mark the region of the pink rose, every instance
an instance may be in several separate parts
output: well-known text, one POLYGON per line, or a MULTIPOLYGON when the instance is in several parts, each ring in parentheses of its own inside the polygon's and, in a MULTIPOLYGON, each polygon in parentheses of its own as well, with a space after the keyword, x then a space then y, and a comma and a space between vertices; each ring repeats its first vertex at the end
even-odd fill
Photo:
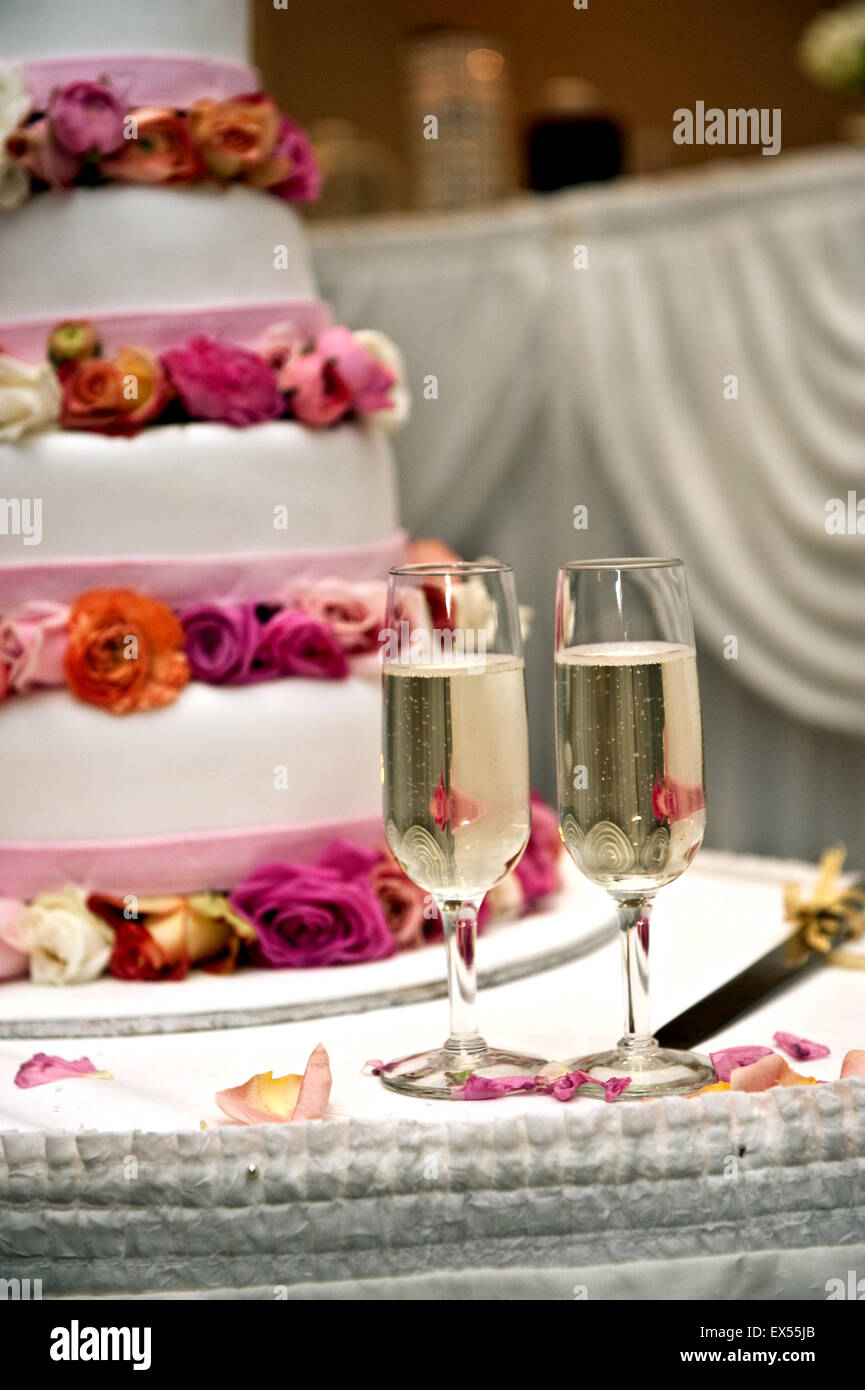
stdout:
POLYGON ((0 898, 0 980, 7 980, 17 978, 28 973, 29 957, 21 924, 24 912, 24 904, 12 898, 0 898))
POLYGON ((324 580, 294 596, 294 605, 309 616, 329 626, 346 652, 353 654, 376 651, 378 647, 378 634, 385 624, 387 592, 385 584, 373 582, 352 584, 324 580))
POLYGON ((515 870, 522 886, 528 903, 535 903, 555 892, 559 885, 557 869, 557 861, 562 848, 559 833, 558 816, 536 792, 532 792, 532 824, 529 841, 525 851, 515 870))
POLYGON ((344 679, 348 674, 348 664, 344 653, 335 635, 328 626, 297 610, 285 609, 273 615, 264 626, 255 653, 254 663, 263 676, 293 676, 317 679, 344 679))
POLYGON ((8 685, 15 691, 24 692, 39 687, 57 687, 65 684, 64 659, 68 637, 69 610, 67 606, 47 601, 30 601, 7 613, 0 623, 0 664, 7 674, 8 685))
POLYGON ((124 139, 124 124, 127 108, 106 83, 80 80, 55 90, 49 102, 48 117, 55 138, 59 145, 72 154, 82 156, 105 156, 119 148, 124 139))
POLYGON ((281 120, 279 135, 273 154, 274 162, 286 161, 289 171, 278 183, 269 185, 269 191, 288 201, 311 202, 317 199, 321 190, 322 176, 309 139, 305 131, 284 114, 281 120))
POLYGON ((350 391, 327 357, 322 352, 312 351, 289 359, 280 371, 277 380, 279 388, 287 396, 289 412, 295 419, 312 426, 325 426, 333 424, 351 409, 352 403, 350 391))
POLYGON ((335 841, 314 865, 272 863, 262 865, 234 888, 229 900, 231 908, 255 927, 257 943, 252 953, 260 965, 271 968, 309 968, 385 958, 393 952, 395 945, 367 876, 376 855, 344 841, 335 841))
POLYGON ((309 341, 306 335, 294 324, 288 321, 273 324, 264 332, 255 345, 254 351, 261 356, 271 370, 278 371, 291 359, 302 353, 308 347, 309 341))
POLYGON ((235 426, 242 426, 276 419, 284 413, 284 403, 273 374, 259 355, 239 346, 227 344, 206 336, 197 336, 181 347, 169 349, 162 354, 162 363, 188 414, 194 420, 215 420, 235 426))
POLYGON ((369 881, 379 903, 389 929, 399 949, 413 949, 423 944, 425 939, 425 925, 428 919, 426 913, 429 895, 407 877, 389 851, 385 850, 369 872, 369 881))
POLYGON ((318 340, 316 349, 330 361, 349 393, 353 410, 365 416, 392 407, 390 394, 396 382, 396 376, 370 353, 345 326, 337 326, 327 330, 318 340))
POLYGON ((49 123, 44 116, 24 126, 18 127, 8 136, 6 146, 9 157, 15 163, 25 166, 34 177, 56 188, 69 187, 74 183, 81 166, 81 159, 58 144, 53 137, 49 123))

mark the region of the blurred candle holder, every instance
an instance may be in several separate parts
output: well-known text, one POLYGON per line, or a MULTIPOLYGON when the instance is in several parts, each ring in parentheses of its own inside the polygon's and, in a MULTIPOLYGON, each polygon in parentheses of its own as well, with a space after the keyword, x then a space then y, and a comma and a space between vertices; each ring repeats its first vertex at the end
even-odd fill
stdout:
POLYGON ((414 31, 405 42, 402 61, 412 166, 414 204, 423 209, 451 209, 481 205, 511 194, 516 186, 513 135, 512 105, 506 57, 501 42, 490 34, 467 29, 436 27, 414 31))

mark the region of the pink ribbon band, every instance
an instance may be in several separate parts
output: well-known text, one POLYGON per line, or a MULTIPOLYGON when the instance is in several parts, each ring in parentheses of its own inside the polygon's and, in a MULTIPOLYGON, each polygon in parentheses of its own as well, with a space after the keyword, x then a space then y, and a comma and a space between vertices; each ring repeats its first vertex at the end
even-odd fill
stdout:
POLYGON ((26 61, 22 66, 35 110, 46 110, 53 89, 75 81, 107 79, 129 106, 156 105, 184 109, 201 99, 226 100, 234 96, 259 90, 260 80, 257 70, 247 64, 183 55, 159 54, 115 54, 105 55, 73 55, 50 59, 26 61))
POLYGON ((408 533, 399 530, 383 540, 347 548, 191 556, 128 556, 61 558, 33 563, 0 564, 0 615, 31 599, 70 603, 80 594, 95 588, 123 588, 139 590, 174 607, 203 602, 253 601, 264 603, 286 602, 295 588, 324 579, 337 579, 352 582, 382 579, 390 567, 402 561, 408 533))
MULTIPOLYGON (((255 345, 267 329, 284 322, 295 325, 312 339, 317 338, 332 322, 331 312, 324 302, 316 300, 281 301, 275 300, 257 304, 191 307, 107 314, 97 312, 87 317, 101 338, 103 356, 110 357, 121 346, 140 347, 156 353, 180 344, 201 333, 249 348, 255 345)), ((41 362, 46 358, 48 337, 58 321, 56 317, 0 322, 0 352, 26 361, 41 362)))
POLYGON ((0 896, 28 900, 44 891, 57 891, 69 886, 121 896, 133 893, 140 896, 229 890, 256 868, 269 861, 313 862, 335 838, 342 837, 369 848, 385 842, 382 821, 378 816, 343 821, 333 821, 287 826, 269 826, 120 840, 0 843, 0 896))

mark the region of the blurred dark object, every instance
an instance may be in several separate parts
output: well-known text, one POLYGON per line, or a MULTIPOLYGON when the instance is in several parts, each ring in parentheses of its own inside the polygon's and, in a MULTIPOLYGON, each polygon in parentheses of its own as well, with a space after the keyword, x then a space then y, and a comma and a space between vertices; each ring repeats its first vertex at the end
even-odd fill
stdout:
POLYGON ((624 139, 621 126, 603 110, 602 99, 596 89, 578 79, 553 79, 545 85, 542 101, 542 114, 528 130, 528 186, 538 192, 550 192, 576 185, 615 178, 622 172, 624 139))

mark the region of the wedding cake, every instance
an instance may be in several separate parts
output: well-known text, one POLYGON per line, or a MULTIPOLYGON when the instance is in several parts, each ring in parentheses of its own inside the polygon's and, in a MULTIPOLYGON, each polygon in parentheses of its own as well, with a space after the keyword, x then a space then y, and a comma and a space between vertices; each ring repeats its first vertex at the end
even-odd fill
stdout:
POLYGON ((385 340, 335 327, 318 296, 295 203, 315 196, 319 176, 304 133, 265 96, 247 59, 248 17, 242 0, 139 4, 136 0, 5 0, 0 15, 2 99, 0 381, 0 896, 21 901, 70 888, 123 896, 228 890, 267 859, 309 860, 338 835, 364 842, 380 834, 380 692, 374 652, 387 570, 404 552, 387 429, 404 414, 398 357, 385 340))

